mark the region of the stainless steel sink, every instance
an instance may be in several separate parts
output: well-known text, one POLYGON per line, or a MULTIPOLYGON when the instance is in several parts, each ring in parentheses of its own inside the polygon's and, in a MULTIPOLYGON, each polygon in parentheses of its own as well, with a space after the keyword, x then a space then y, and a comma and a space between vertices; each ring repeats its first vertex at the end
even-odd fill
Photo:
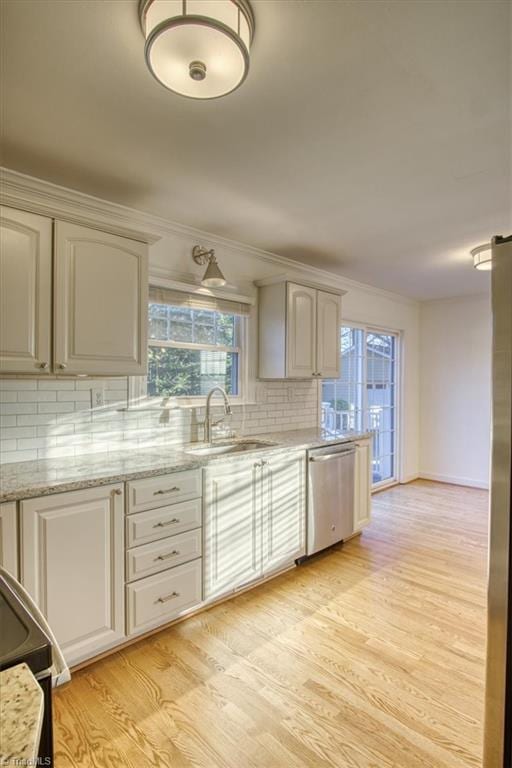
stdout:
POLYGON ((275 446, 276 444, 268 441, 252 440, 250 441, 241 441, 198 446, 197 448, 189 448, 184 452, 197 456, 203 456, 229 454, 257 450, 275 446))

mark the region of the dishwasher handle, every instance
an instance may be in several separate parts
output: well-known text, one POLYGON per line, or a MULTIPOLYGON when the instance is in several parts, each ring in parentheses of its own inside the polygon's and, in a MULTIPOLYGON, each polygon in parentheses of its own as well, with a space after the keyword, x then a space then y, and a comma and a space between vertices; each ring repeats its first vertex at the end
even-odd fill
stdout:
POLYGON ((351 455, 355 453, 355 448, 345 450, 334 453, 326 454, 316 457, 311 455, 309 461, 314 462, 324 462, 342 458, 351 455))

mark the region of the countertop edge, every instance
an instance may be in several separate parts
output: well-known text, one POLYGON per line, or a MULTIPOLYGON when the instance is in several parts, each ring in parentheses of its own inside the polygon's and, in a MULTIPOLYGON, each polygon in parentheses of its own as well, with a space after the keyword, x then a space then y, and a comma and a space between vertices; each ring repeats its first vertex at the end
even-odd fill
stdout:
MULTIPOLYGON (((252 455, 285 450, 309 450, 321 447, 370 438, 372 433, 366 432, 342 435, 334 438, 311 437, 301 435, 302 430, 293 430, 277 433, 267 433, 263 435, 243 435, 239 439, 247 441, 252 439, 270 441, 271 445, 230 455, 225 454, 197 457, 190 456, 182 449, 178 451, 174 450, 174 459, 167 464, 128 471, 111 472, 95 477, 49 481, 39 486, 24 485, 11 491, 0 492, 0 503, 14 502, 51 495, 152 477, 188 470, 199 469, 220 461, 236 461, 252 455)), ((101 453, 83 457, 85 465, 92 456, 99 458, 101 453)), ((130 457, 130 451, 126 451, 126 457, 130 457)))

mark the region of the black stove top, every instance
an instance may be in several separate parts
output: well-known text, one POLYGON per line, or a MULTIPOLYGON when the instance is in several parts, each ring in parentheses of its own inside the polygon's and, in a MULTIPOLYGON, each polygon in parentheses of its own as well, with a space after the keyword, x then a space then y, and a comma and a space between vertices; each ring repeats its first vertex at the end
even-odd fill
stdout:
POLYGON ((4 578, 0 575, 0 670, 7 669, 24 661, 35 675, 50 668, 52 664, 52 657, 51 642, 11 587, 4 578))

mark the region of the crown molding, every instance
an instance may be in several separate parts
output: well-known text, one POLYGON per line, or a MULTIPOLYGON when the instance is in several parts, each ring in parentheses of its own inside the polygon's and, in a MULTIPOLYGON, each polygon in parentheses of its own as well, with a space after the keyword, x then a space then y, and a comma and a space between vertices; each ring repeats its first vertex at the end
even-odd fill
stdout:
POLYGON ((456 303, 464 303, 473 301, 477 299, 486 299, 489 303, 489 307, 491 302, 491 290, 490 287, 486 292, 482 292, 453 296, 444 297, 433 299, 428 299, 420 301, 419 304, 420 308, 424 308, 428 305, 434 305, 456 303))
POLYGON ((147 226, 145 215, 126 207, 111 203, 104 200, 5 168, 0 166, 0 201, 2 205, 14 207, 34 213, 91 227, 151 244, 159 240, 160 236, 147 226))
POLYGON ((336 273, 287 258, 238 241, 229 239, 192 227, 74 190, 0 166, 0 204, 88 226, 151 244, 167 236, 178 236, 188 240, 196 240, 240 254, 252 256, 257 259, 275 265, 281 265, 290 274, 309 276, 311 280, 345 291, 356 290, 386 298, 392 301, 416 307, 420 302, 409 297, 344 277, 336 273))

